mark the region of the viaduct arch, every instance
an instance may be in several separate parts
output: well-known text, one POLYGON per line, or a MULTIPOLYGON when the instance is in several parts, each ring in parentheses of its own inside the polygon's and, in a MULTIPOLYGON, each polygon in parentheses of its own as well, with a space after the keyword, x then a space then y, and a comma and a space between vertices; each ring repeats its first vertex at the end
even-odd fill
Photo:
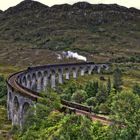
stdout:
POLYGON ((7 80, 7 107, 8 119, 12 121, 12 125, 20 125, 21 128, 22 126, 24 121, 25 115, 29 107, 30 106, 34 105, 40 97, 39 93, 49 87, 54 88, 56 88, 57 84, 63 84, 65 80, 70 80, 68 79, 72 78, 76 79, 79 76, 83 76, 87 74, 91 75, 93 71, 97 71, 98 73, 102 70, 108 70, 109 67, 108 64, 96 64, 92 62, 88 62, 86 63, 76 63, 64 64, 44 65, 46 66, 29 67, 27 70, 21 71, 10 76, 7 80))

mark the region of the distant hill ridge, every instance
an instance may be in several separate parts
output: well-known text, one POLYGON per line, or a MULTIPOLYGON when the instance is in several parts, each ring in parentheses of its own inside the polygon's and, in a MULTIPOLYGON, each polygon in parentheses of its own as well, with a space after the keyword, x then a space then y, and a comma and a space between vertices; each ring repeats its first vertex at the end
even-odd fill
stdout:
MULTIPOLYGON (((48 10, 49 9, 62 10, 66 11, 79 9, 87 10, 88 9, 95 11, 106 10, 110 10, 126 12, 139 13, 140 13, 140 10, 139 10, 135 8, 128 8, 121 6, 120 6, 116 4, 91 4, 87 2, 79 2, 72 5, 68 4, 54 5, 51 7, 48 6, 36 1, 29 0, 25 0, 13 7, 8 8, 4 13, 10 13, 8 14, 12 13, 11 14, 15 13, 20 12, 23 10, 31 9, 29 10, 37 9, 44 10, 44 9, 48 10)), ((0 13, 2 12, 0 9, 0 13)))
POLYGON ((29 0, 25 0, 13 7, 8 8, 4 13, 10 13, 8 14, 12 13, 11 14, 23 11, 28 9, 32 10, 37 9, 44 10, 44 9, 48 10, 52 9, 53 10, 62 10, 66 11, 80 9, 86 10, 89 9, 94 11, 107 10, 120 11, 125 12, 140 13, 140 10, 139 10, 135 8, 128 8, 121 6, 120 6, 116 4, 91 4, 87 2, 79 2, 72 5, 69 4, 55 5, 51 7, 48 6, 36 1, 29 0))

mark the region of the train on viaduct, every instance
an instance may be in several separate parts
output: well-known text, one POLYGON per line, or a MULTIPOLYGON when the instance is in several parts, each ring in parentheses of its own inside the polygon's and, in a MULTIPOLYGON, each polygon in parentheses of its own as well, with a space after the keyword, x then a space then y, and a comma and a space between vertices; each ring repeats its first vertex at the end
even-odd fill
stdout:
MULTIPOLYGON (((41 99, 40 93, 43 91, 48 91, 45 89, 49 88, 53 88, 53 89, 57 88, 58 83, 59 84, 63 84, 65 81, 71 79, 69 78, 73 78, 75 79, 79 77, 77 76, 85 76, 83 75, 87 74, 91 75, 94 71, 100 73, 101 70, 108 70, 109 66, 108 64, 96 64, 93 62, 86 62, 82 63, 78 63, 58 64, 45 65, 43 66, 29 67, 28 69, 11 75, 7 80, 7 109, 8 119, 12 121, 12 125, 18 125, 22 127, 24 122, 25 116, 27 110, 30 106, 34 106, 37 102, 40 97, 41 99)), ((63 105, 66 102, 62 102, 63 105)), ((71 104, 69 103, 69 105, 73 105, 71 104)), ((73 107, 76 108, 76 106, 73 107)))

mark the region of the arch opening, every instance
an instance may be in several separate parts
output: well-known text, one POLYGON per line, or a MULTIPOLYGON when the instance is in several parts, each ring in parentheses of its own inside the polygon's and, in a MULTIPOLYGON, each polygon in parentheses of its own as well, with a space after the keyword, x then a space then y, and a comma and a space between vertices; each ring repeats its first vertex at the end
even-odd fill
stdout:
POLYGON ((21 116, 21 126, 23 126, 26 120, 27 115, 28 115, 30 104, 27 102, 25 102, 22 107, 21 116))
POLYGON ((18 125, 19 123, 19 104, 18 97, 15 96, 13 103, 13 123, 14 125, 18 125))

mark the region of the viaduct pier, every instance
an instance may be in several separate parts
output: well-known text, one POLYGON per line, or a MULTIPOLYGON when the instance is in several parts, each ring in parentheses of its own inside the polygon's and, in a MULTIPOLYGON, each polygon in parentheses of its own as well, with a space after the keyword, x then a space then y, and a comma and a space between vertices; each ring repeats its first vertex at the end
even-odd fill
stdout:
POLYGON ((76 79, 79 76, 83 76, 87 74, 91 75, 93 71, 97 71, 99 74, 101 70, 108 70, 108 64, 96 64, 93 62, 86 62, 82 63, 77 63, 63 64, 43 65, 45 66, 29 67, 27 70, 21 71, 10 76, 7 80, 7 105, 8 119, 12 121, 12 125, 18 125, 22 127, 27 109, 31 106, 36 104, 37 100, 43 97, 39 96, 41 91, 46 91, 47 88, 57 88, 58 83, 59 84, 63 84, 65 80, 70 80, 68 79, 72 78, 76 79))

